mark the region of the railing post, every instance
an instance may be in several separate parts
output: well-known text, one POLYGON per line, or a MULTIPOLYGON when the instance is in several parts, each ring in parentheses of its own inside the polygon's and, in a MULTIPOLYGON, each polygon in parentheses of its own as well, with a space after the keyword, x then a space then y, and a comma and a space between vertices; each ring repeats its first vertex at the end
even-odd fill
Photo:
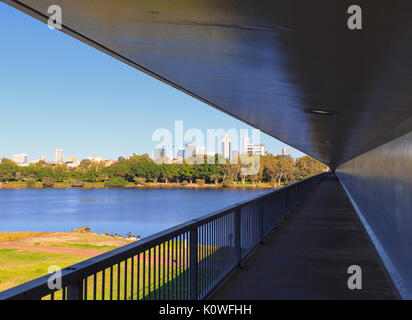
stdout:
POLYGON ((235 212, 235 258, 236 266, 237 264, 240 268, 241 256, 241 209, 237 209, 235 212))
POLYGON ((190 283, 189 292, 190 300, 198 300, 198 228, 197 224, 190 229, 189 252, 190 265, 189 269, 190 283))
POLYGON ((83 300, 83 279, 79 280, 78 280, 71 283, 67 286, 67 300, 83 300))
POLYGON ((264 210, 263 201, 265 200, 260 200, 258 203, 259 208, 260 224, 260 240, 261 245, 263 243, 264 233, 264 210))

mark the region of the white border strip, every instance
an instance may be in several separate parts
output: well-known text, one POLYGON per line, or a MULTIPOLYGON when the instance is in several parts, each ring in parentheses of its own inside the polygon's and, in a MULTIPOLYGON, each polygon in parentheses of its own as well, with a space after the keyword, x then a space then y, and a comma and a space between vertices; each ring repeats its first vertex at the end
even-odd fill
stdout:
POLYGON ((404 281, 389 257, 367 221, 364 217, 356 203, 350 194, 343 181, 339 177, 337 173, 336 175, 349 198, 354 208, 365 228, 370 238, 383 262, 383 263, 387 270, 402 299, 407 300, 412 300, 412 294, 408 292, 404 284, 404 281))

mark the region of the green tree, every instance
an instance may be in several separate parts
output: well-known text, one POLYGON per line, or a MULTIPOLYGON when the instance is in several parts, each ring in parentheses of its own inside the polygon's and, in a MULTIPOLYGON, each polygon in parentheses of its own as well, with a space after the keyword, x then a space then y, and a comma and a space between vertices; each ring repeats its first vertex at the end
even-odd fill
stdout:
POLYGON ((19 170, 19 166, 11 160, 4 158, 3 158, 0 164, 0 180, 4 182, 7 182, 15 179, 17 171, 19 170))

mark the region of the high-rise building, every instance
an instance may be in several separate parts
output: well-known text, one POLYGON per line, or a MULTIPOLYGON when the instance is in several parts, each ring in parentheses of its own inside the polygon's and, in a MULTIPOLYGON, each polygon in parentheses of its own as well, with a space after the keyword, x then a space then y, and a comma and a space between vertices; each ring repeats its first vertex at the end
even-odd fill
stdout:
POLYGON ((187 158, 185 159, 192 157, 196 155, 196 145, 194 144, 186 144, 184 154, 184 158, 187 158))
POLYGON ((231 140, 229 136, 227 134, 222 140, 222 154, 225 159, 231 159, 231 140))
POLYGON ((79 166, 79 162, 77 158, 77 157, 70 156, 68 157, 67 158, 66 164, 71 168, 75 168, 79 166))
POLYGON ((103 161, 103 159, 101 157, 97 156, 90 156, 92 157, 88 157, 87 159, 93 162, 97 162, 99 163, 103 161))
POLYGON ((250 154, 263 156, 266 155, 265 145, 255 145, 249 144, 247 147, 247 152, 245 153, 250 154))
POLYGON ((78 161, 77 157, 68 156, 67 158, 67 162, 75 163, 79 162, 78 161))
POLYGON ((201 147, 197 147, 195 153, 196 151, 196 155, 205 155, 206 153, 206 148, 203 146, 199 146, 201 147))
POLYGON ((176 157, 179 158, 184 158, 185 153, 185 149, 183 148, 179 148, 176 153, 176 157))
POLYGON ((17 154, 13 156, 13 159, 16 164, 22 166, 28 165, 28 155, 26 154, 17 154))
POLYGON ((64 158, 63 149, 56 149, 55 152, 55 162, 56 164, 60 164, 64 163, 64 158))
POLYGON ((259 155, 261 156, 266 155, 266 151, 264 145, 255 145, 251 144, 250 139, 246 134, 243 138, 243 154, 248 154, 259 155))
POLYGON ((286 148, 282 148, 282 155, 285 157, 290 157, 290 153, 291 153, 290 149, 286 148))
POLYGON ((243 154, 248 154, 248 147, 251 143, 250 142, 250 137, 249 139, 248 135, 244 135, 243 140, 243 154))
POLYGON ((166 156, 167 151, 165 146, 158 148, 154 148, 153 155, 153 157, 155 160, 160 159, 166 156))
POLYGON ((238 161, 239 153, 238 151, 232 151, 231 154, 231 160, 236 161, 238 161))

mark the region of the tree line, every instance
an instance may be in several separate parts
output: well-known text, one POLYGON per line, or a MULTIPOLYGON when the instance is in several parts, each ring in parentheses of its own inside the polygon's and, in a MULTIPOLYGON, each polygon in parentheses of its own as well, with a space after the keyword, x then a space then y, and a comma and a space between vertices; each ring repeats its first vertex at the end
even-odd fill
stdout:
POLYGON ((270 182, 276 185, 287 184, 324 171, 328 168, 320 162, 308 156, 295 159, 278 155, 268 154, 259 158, 259 166, 247 174, 243 169, 250 167, 252 162, 245 156, 241 156, 236 163, 221 159, 217 154, 211 162, 206 156, 202 159, 187 160, 179 164, 155 163, 147 154, 142 155, 133 155, 128 158, 120 157, 116 163, 108 166, 86 159, 81 161, 78 167, 70 168, 66 164, 50 165, 43 161, 25 166, 19 166, 10 159, 3 158, 0 164, 0 182, 21 182, 25 181, 28 185, 33 184, 37 181, 42 181, 45 186, 52 186, 54 182, 69 182, 74 186, 81 186, 85 182, 104 182, 107 186, 120 187, 130 182, 142 185, 149 182, 159 182, 166 183, 175 182, 186 184, 222 183, 226 185, 237 183, 253 183, 270 182))

